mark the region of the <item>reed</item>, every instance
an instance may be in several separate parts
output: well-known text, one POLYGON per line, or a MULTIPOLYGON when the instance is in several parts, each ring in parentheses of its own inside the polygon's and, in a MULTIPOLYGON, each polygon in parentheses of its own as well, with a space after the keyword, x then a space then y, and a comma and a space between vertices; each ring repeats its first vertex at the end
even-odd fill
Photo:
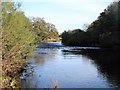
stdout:
POLYGON ((53 80, 52 78, 51 83, 52 81, 52 86, 53 90, 60 90, 60 88, 59 88, 57 80, 53 80))

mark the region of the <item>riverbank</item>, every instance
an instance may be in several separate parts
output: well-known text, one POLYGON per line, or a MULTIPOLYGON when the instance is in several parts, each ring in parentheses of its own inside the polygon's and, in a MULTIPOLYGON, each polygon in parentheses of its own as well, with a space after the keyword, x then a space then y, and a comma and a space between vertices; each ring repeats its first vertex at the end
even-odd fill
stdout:
POLYGON ((120 51, 120 47, 119 46, 107 47, 99 45, 67 45, 63 43, 61 43, 65 46, 76 47, 82 47, 77 49, 82 50, 86 50, 84 51, 89 50, 87 51, 93 50, 106 51, 118 51, 119 52, 120 51))

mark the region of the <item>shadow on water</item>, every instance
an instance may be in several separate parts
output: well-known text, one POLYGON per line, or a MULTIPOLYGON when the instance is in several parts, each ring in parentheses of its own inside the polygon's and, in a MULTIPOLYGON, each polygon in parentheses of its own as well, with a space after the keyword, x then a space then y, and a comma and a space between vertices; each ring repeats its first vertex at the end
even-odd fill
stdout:
POLYGON ((111 87, 116 87, 120 88, 120 54, 119 56, 120 52, 118 51, 109 51, 101 50, 103 51, 99 50, 87 50, 89 51, 85 50, 77 50, 79 51, 75 50, 76 51, 72 50, 71 52, 71 50, 66 52, 66 51, 63 50, 64 54, 81 54, 86 57, 93 61, 93 64, 95 64, 97 69, 98 69, 99 73, 103 75, 107 79, 110 84, 111 82, 111 87))

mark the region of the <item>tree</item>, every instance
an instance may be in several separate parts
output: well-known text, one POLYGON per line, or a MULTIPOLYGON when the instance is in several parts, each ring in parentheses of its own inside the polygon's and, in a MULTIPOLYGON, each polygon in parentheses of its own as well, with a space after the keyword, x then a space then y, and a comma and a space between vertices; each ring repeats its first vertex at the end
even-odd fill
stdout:
POLYGON ((33 30, 36 34, 37 35, 36 39, 38 42, 47 41, 49 41, 47 40, 52 38, 53 39, 57 39, 59 35, 59 34, 55 26, 56 25, 54 25, 50 23, 46 23, 46 21, 42 18, 34 18, 32 19, 33 23, 33 30))
POLYGON ((89 26, 89 24, 87 23, 85 24, 83 24, 83 30, 86 31, 87 31, 87 30, 89 26))
POLYGON ((25 60, 28 55, 30 55, 30 52, 34 49, 34 45, 35 35, 33 31, 32 30, 32 24, 29 19, 25 16, 23 12, 19 10, 19 8, 20 4, 18 4, 10 2, 2 2, 2 27, 3 31, 2 36, 2 67, 3 73, 2 71, 3 76, 2 80, 3 86, 4 88, 13 87, 11 88, 17 87, 17 81, 15 79, 19 71, 23 68, 25 64, 25 60))
POLYGON ((100 46, 106 48, 119 49, 120 43, 120 29, 119 31, 120 27, 120 1, 116 2, 114 2, 110 5, 102 12, 100 14, 97 19, 98 20, 93 21, 88 27, 88 25, 84 25, 85 29, 87 29, 86 32, 79 32, 75 30, 69 33, 69 31, 65 32, 63 32, 62 36, 62 40, 63 44, 68 45, 87 46, 85 45, 90 46, 100 46), (77 33, 72 33, 75 32, 77 33))

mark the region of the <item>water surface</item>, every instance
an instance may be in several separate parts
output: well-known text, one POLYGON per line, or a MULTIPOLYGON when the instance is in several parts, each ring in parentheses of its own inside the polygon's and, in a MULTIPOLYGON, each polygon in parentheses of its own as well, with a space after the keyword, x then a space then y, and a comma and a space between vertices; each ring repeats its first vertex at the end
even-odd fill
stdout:
MULTIPOLYGON (((59 42, 55 43, 51 43, 53 42, 49 43, 44 43, 40 45, 40 48, 36 48, 38 49, 34 52, 38 56, 29 60, 28 61, 33 68, 33 73, 26 77, 26 80, 22 80, 22 87, 31 88, 51 88, 55 85, 57 85, 61 88, 111 88, 120 87, 120 71, 119 67, 120 63, 120 57, 118 52, 109 52, 96 50, 94 51, 82 53, 80 49, 83 48, 90 48, 88 47, 66 47, 62 45, 59 42)), ((89 49, 100 49, 98 48, 93 48, 93 47, 89 49)))

